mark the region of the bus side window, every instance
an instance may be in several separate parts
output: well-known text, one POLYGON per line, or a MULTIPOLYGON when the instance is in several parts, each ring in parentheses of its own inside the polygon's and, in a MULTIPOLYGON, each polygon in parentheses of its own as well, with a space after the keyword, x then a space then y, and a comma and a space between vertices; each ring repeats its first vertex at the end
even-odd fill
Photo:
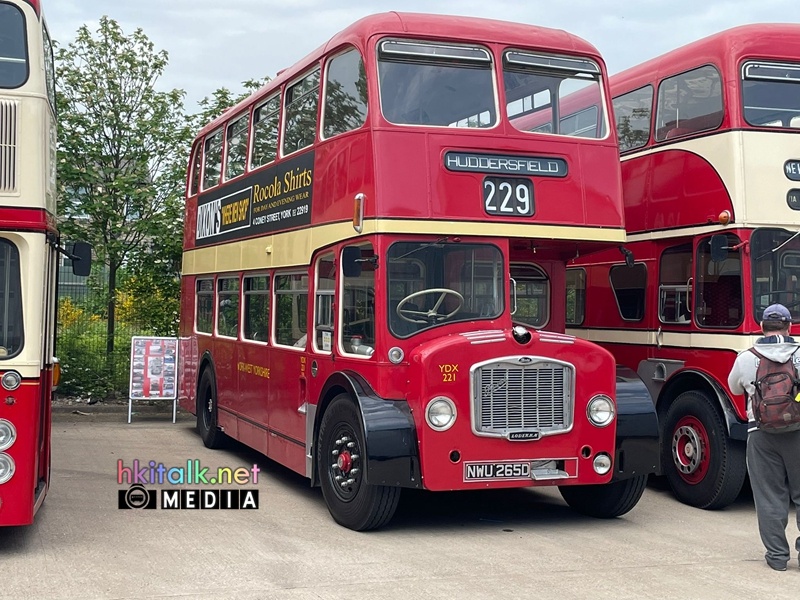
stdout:
POLYGON ((251 169, 273 162, 277 157, 280 104, 279 96, 274 96, 258 107, 254 111, 252 138, 252 155, 250 163, 251 169))
POLYGON ((308 284, 308 274, 293 273, 274 276, 275 298, 275 308, 273 312, 274 324, 274 335, 276 344, 291 347, 301 347, 297 345, 306 335, 307 327, 308 284))
POLYGON ((365 69, 359 52, 354 48, 331 59, 328 65, 325 89, 325 96, 323 124, 323 133, 326 138, 359 128, 366 121, 367 107, 367 86, 365 69))
POLYGON ((285 122, 282 146, 282 154, 287 155, 309 146, 314 142, 317 122, 317 110, 319 98, 319 88, 320 70, 316 69, 295 84, 287 88, 285 98, 285 122))
POLYGON ((566 270, 566 324, 576 326, 583 324, 585 314, 586 292, 586 270, 578 268, 575 268, 566 270))
POLYGON ((190 184, 190 190, 189 195, 194 196, 199 192, 202 169, 202 158, 201 145, 197 145, 194 150, 193 157, 191 161, 190 184))
POLYGON ((223 134, 222 129, 220 129, 206 137, 204 148, 204 158, 203 189, 205 190, 219 184, 222 165, 222 156, 223 134))
POLYGON ((247 157, 249 120, 249 114, 245 114, 231 123, 227 128, 227 147, 226 156, 225 179, 229 180, 243 174, 244 175, 247 157))
POLYGON ((220 336, 230 337, 234 338, 238 337, 239 317, 239 279, 236 277, 227 277, 218 279, 218 297, 219 305, 217 331, 220 336))
POLYGON ((659 317, 662 323, 689 323, 691 319, 691 285, 692 251, 691 244, 688 243, 666 249, 662 254, 659 271, 659 317))
POLYGON ((335 284, 335 277, 334 254, 330 252, 325 254, 318 259, 316 268, 317 276, 315 295, 315 315, 314 326, 315 330, 314 341, 314 349, 319 352, 329 353, 332 351, 334 318, 333 311, 335 284))
POLYGON ((213 330, 214 306, 214 283, 213 279, 201 279, 196 281, 196 303, 195 326, 195 331, 199 333, 204 333, 211 334, 213 330))
POLYGON ((356 273, 343 272, 342 326, 339 338, 344 352, 366 356, 370 356, 375 344, 375 268, 374 251, 371 243, 358 246, 361 257, 358 261, 359 268, 356 273))
POLYGON ((643 319, 645 307, 645 296, 647 273, 645 264, 639 263, 631 267, 624 265, 613 266, 610 270, 610 281, 618 306, 621 318, 627 321, 638 321, 643 319))
POLYGON ((265 275, 245 277, 243 283, 244 305, 244 316, 243 333, 244 339, 263 342, 268 342, 269 322, 269 300, 270 284, 269 277, 265 275))

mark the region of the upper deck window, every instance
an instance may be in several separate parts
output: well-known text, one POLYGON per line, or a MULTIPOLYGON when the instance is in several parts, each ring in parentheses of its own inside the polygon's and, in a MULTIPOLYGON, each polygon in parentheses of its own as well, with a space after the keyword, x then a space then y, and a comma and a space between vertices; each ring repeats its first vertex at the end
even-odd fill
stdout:
POLYGON ((661 141, 719 127, 723 117, 723 104, 720 74, 714 66, 708 65, 663 80, 658 89, 658 105, 656 117, 655 141, 661 141))
POLYGON ((225 179, 229 180, 245 173, 248 144, 249 114, 245 114, 231 123, 227 129, 227 147, 225 179))
POLYGON ((521 131, 592 138, 601 138, 607 135, 606 112, 601 83, 601 69, 595 62, 585 59, 531 53, 513 50, 505 53, 503 67, 507 114, 515 128, 521 131))
POLYGON ((5 240, 0 240, 0 360, 16 355, 21 349, 23 344, 23 333, 22 328, 23 320, 21 290, 20 261, 19 252, 15 245, 5 240))
POLYGON ((744 116, 746 121, 751 125, 763 127, 790 128, 800 128, 800 65, 758 62, 747 62, 742 69, 744 116))
POLYGON ((331 59, 328 65, 325 89, 325 97, 323 127, 324 136, 329 137, 356 129, 365 123, 367 111, 367 87, 366 74, 361 56, 357 50, 352 49, 331 59))
POLYGON ((287 155, 301 149, 309 146, 314 142, 317 122, 317 110, 319 99, 319 87, 320 71, 317 69, 296 83, 288 87, 285 94, 285 124, 283 140, 283 154, 287 155))
POLYGON ((206 137, 204 148, 204 163, 203 186, 204 191, 205 190, 219 184, 222 165, 223 131, 220 129, 206 137))
POLYGON ((28 76, 28 61, 24 17, 20 9, 12 5, 0 2, 0 88, 16 88, 24 84, 28 76))
POLYGON ((381 108, 385 119, 394 124, 478 128, 493 127, 497 122, 497 114, 491 55, 485 48, 403 40, 382 40, 378 49, 381 108))
POLYGON ((280 97, 276 95, 255 109, 254 115, 251 169, 273 162, 277 156, 280 103, 280 97))
POLYGON ((622 152, 644 146, 649 138, 652 112, 653 92, 653 87, 648 85, 612 99, 620 150, 622 152))

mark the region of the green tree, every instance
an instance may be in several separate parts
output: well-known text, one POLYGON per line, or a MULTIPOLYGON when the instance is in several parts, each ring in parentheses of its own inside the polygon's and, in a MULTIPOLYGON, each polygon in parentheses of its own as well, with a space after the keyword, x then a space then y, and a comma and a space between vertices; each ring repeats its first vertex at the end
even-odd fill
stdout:
POLYGON ((63 218, 62 229, 67 238, 91 241, 100 262, 107 266, 107 306, 106 353, 109 361, 114 357, 115 305, 118 279, 121 269, 128 264, 135 270, 147 272, 156 286, 171 278, 174 287, 179 268, 182 221, 184 176, 192 123, 183 110, 183 90, 159 91, 154 87, 168 64, 167 52, 157 50, 140 28, 127 36, 113 19, 104 16, 93 34, 86 25, 79 28, 74 42, 57 50, 58 80, 57 103, 60 121, 58 174, 59 178, 59 211, 63 218), (166 249, 166 257, 159 261, 153 259, 166 249))

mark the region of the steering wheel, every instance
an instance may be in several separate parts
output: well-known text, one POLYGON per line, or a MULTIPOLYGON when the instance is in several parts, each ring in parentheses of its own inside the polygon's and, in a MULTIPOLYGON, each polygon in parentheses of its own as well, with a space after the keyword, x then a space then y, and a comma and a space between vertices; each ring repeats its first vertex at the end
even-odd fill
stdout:
POLYGON ((430 288, 410 294, 401 300, 398 304, 396 310, 399 317, 407 322, 419 324, 441 322, 455 315, 462 307, 464 303, 464 298, 460 293, 454 290, 446 288, 430 288), (414 299, 429 294, 439 294, 439 297, 431 309, 427 311, 419 310, 415 310, 403 307, 414 299), (449 313, 441 315, 438 311, 448 294, 456 297, 458 301, 457 307, 449 313))
MULTIPOLYGON (((776 290, 765 293, 769 297, 776 296, 782 294, 790 294, 795 297, 800 296, 800 292, 791 290, 776 290)), ((791 303, 783 304, 787 309, 791 309, 800 305, 800 298, 791 303)))

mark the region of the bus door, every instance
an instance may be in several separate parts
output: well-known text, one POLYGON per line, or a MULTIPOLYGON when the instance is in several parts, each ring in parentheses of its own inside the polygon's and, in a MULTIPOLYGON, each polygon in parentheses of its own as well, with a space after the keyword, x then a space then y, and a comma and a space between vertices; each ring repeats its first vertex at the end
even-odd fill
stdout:
POLYGON ((647 363, 640 370, 640 374, 650 389, 653 398, 658 398, 661 387, 673 374, 683 368, 685 363, 684 351, 691 346, 692 331, 697 329, 693 324, 694 278, 693 274, 694 252, 691 237, 680 240, 668 240, 668 244, 657 246, 656 271, 653 275, 657 286, 656 307, 653 328, 655 332, 654 344, 650 344, 647 363))
MULTIPOLYGON (((305 448, 307 400, 306 386, 308 367, 308 350, 312 341, 308 339, 309 279, 308 271, 290 271, 276 272, 274 276, 274 291, 273 320, 274 326, 273 345, 269 352, 267 421, 270 434, 270 457, 300 472, 305 472, 305 448)), ((333 280, 325 276, 317 287, 329 300, 328 308, 332 308, 333 290, 333 280)), ((328 262, 332 265, 334 256, 330 253, 328 262)), ((332 328, 326 339, 332 339, 332 328)))

